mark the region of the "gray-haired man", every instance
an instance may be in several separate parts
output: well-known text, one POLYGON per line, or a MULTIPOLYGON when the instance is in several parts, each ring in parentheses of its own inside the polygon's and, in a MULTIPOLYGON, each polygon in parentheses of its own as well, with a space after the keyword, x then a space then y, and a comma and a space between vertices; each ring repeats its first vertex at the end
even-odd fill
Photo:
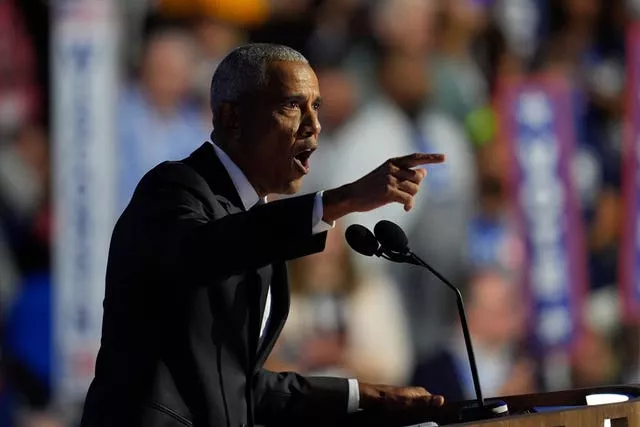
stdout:
POLYGON ((351 212, 370 210, 395 201, 410 209, 426 171, 412 169, 418 165, 443 161, 442 155, 416 154, 389 160, 362 179, 333 190, 266 203, 268 194, 293 194, 299 189, 321 130, 317 115, 321 102, 316 76, 301 53, 282 46, 256 44, 240 47, 229 54, 218 67, 212 81, 213 138, 181 162, 163 162, 144 176, 115 228, 111 244, 106 283, 102 340, 94 379, 85 402, 82 426, 226 426, 335 424, 351 411, 390 412, 443 405, 443 397, 430 395, 424 389, 377 386, 339 378, 306 378, 294 373, 273 373, 261 368, 273 346, 288 315, 289 298, 285 261, 323 250, 327 232, 335 220, 351 212))

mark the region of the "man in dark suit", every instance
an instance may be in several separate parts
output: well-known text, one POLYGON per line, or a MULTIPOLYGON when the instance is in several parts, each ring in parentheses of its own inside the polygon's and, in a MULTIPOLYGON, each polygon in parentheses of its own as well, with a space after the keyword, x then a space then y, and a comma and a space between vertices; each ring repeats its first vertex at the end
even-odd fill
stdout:
POLYGON ((327 231, 336 219, 354 211, 367 211, 395 201, 410 209, 426 171, 412 168, 444 159, 439 155, 416 154, 390 160, 360 180, 332 190, 266 203, 267 194, 295 194, 309 168, 308 159, 316 148, 319 131, 318 112, 321 101, 316 77, 303 55, 283 46, 256 44, 235 49, 219 64, 211 83, 214 132, 211 139, 185 160, 162 163, 145 175, 115 227, 108 260, 102 339, 94 378, 84 404, 83 427, 112 426, 197 426, 308 425, 322 421, 329 424, 359 410, 377 413, 442 406, 443 397, 430 395, 425 389, 372 385, 341 378, 306 378, 294 373, 270 373, 261 367, 283 327, 290 306, 285 261, 323 250, 327 231))

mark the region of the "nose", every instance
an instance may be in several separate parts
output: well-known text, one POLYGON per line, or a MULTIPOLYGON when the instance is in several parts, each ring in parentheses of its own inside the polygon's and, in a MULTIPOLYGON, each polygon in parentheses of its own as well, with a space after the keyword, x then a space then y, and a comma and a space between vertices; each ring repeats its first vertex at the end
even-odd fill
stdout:
POLYGON ((317 137, 321 131, 321 126, 318 115, 318 111, 314 108, 310 108, 303 114, 302 120, 299 131, 301 138, 309 138, 315 136, 317 137))

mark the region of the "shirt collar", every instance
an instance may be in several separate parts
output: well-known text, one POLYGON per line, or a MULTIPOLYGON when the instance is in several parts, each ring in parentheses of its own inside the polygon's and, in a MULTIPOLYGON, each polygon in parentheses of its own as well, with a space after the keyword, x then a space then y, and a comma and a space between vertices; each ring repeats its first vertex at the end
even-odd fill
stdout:
POLYGON ((247 210, 251 208, 259 202, 266 203, 266 197, 261 199, 243 172, 222 149, 213 142, 211 142, 217 155, 229 175, 242 202, 244 209, 247 210))

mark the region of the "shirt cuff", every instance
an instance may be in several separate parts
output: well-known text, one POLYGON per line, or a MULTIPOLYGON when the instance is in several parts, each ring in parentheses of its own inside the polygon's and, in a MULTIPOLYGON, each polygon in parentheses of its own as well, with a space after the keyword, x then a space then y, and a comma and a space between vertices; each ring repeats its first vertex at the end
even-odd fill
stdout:
POLYGON ((359 402, 360 404, 359 384, 357 379, 348 379, 348 402, 347 413, 354 413, 359 411, 360 407, 359 402))
POLYGON ((323 214, 323 203, 322 199, 323 191, 316 192, 313 211, 312 220, 312 234, 318 234, 327 231, 335 227, 335 220, 330 224, 322 220, 323 214))

